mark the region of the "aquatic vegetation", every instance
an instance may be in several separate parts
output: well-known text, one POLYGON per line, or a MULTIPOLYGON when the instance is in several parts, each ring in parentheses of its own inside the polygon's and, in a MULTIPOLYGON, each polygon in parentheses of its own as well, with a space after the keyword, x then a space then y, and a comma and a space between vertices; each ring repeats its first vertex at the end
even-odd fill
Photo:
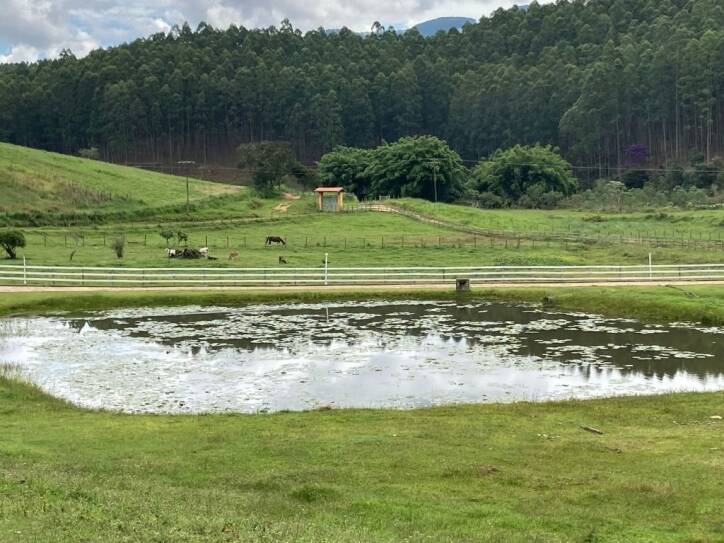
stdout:
POLYGON ((319 406, 408 408, 443 404, 579 398, 677 391, 724 389, 724 346, 715 341, 722 331, 716 328, 651 325, 628 319, 612 319, 584 313, 565 313, 527 305, 513 306, 483 301, 376 301, 291 304, 252 304, 238 307, 202 306, 120 309, 82 314, 0 321, 6 330, 6 343, 0 345, 0 358, 18 366, 18 372, 49 393, 82 406, 134 412, 247 412, 312 409, 319 406))

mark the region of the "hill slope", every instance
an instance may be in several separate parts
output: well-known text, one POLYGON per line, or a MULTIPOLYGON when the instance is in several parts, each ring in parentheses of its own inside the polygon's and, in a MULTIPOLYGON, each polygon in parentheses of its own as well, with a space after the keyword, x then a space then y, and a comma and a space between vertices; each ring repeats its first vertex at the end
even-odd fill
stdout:
MULTIPOLYGON (((144 209, 183 205, 186 201, 186 178, 32 149, 0 142, 0 214, 93 213, 130 212, 144 209)), ((196 202, 217 196, 238 193, 238 187, 190 179, 189 186, 190 201, 196 202)))

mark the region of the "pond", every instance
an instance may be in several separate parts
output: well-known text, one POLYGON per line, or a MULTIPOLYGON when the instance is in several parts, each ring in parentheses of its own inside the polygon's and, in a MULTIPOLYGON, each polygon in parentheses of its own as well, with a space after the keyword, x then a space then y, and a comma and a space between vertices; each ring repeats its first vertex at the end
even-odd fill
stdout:
POLYGON ((686 391, 724 390, 724 329, 684 324, 656 325, 579 313, 552 311, 541 307, 483 302, 425 301, 351 301, 321 304, 248 305, 241 307, 190 307, 125 309, 90 313, 0 320, 0 362, 52 394, 81 406, 137 413, 261 412, 326 407, 377 407, 408 408, 458 403, 533 401, 686 391))

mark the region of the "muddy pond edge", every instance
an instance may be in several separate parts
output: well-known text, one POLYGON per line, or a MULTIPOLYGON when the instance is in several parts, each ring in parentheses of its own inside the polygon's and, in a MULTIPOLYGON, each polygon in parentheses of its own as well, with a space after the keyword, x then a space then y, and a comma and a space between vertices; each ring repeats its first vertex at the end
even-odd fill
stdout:
POLYGON ((291 289, 190 291, 180 290, 120 291, 103 290, 94 292, 3 292, 0 298, 0 317, 99 310, 145 306, 215 305, 233 306, 247 303, 312 302, 346 300, 383 299, 398 300, 404 299, 459 300, 483 299, 504 302, 521 302, 542 304, 546 307, 595 313, 611 317, 635 318, 644 322, 691 322, 714 326, 724 325, 724 286, 716 285, 677 287, 663 285, 638 287, 626 286, 594 287, 490 288, 482 288, 460 293, 448 288, 384 288, 354 291, 337 289, 295 290, 291 289))

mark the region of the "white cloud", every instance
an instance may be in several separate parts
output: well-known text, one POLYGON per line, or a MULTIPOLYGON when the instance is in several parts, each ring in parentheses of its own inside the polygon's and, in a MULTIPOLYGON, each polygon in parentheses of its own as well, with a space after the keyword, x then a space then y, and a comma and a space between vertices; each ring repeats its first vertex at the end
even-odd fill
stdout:
POLYGON ((18 45, 12 46, 10 52, 6 55, 0 55, 0 63, 12 63, 31 62, 37 60, 40 52, 34 47, 22 44, 18 45))
POLYGON ((320 27, 335 28, 346 26, 354 30, 368 30, 376 19, 384 24, 399 23, 407 27, 431 18, 442 16, 465 16, 477 19, 499 7, 508 7, 528 0, 320 0, 313 1, 286 0, 0 0, 0 40, 10 45, 10 52, 0 56, 0 63, 27 61, 56 56, 64 48, 70 49, 80 58, 96 47, 113 45, 158 32, 168 32, 172 26, 188 21, 194 29, 202 20, 218 28, 226 28, 232 23, 250 28, 277 25, 284 19, 288 19, 298 28, 308 30, 320 27))
POLYGON ((153 25, 156 29, 158 32, 162 32, 166 33, 170 31, 172 27, 168 22, 161 18, 157 18, 153 20, 153 25))

